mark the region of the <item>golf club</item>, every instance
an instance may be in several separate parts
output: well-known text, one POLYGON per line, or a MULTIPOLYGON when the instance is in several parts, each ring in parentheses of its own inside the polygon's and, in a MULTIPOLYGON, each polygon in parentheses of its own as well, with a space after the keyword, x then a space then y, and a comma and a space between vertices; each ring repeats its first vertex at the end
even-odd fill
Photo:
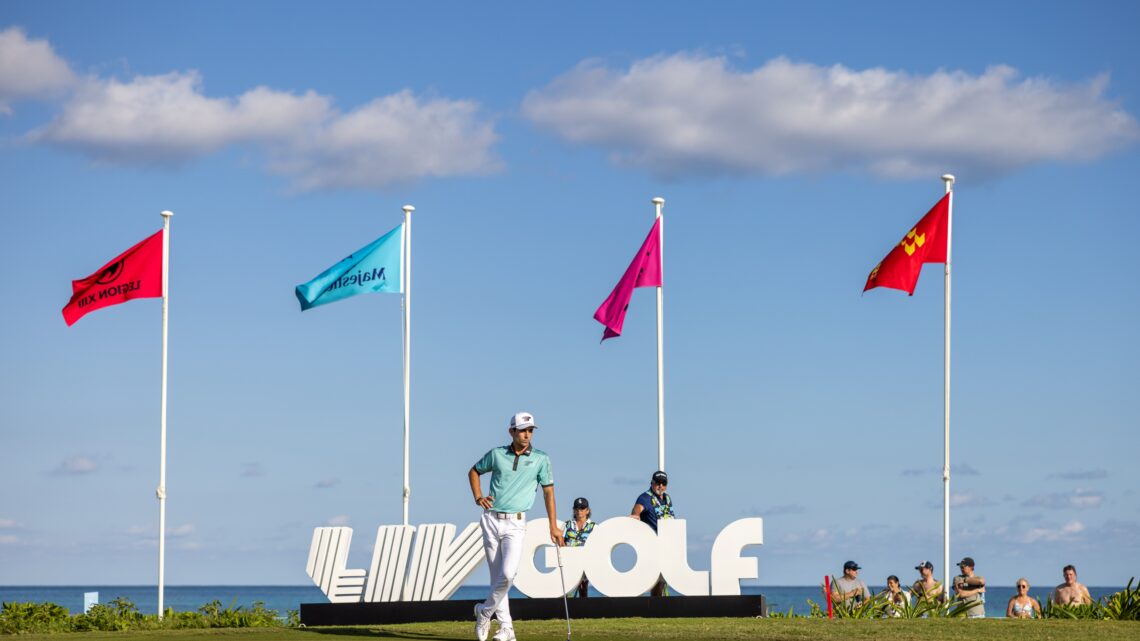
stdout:
POLYGON ((570 618, 568 608, 568 604, 562 558, 561 553, 561 546, 555 545, 557 556, 557 560, 561 583, 561 588, 564 604, 567 626, 567 641, 571 641, 571 635, 570 618))

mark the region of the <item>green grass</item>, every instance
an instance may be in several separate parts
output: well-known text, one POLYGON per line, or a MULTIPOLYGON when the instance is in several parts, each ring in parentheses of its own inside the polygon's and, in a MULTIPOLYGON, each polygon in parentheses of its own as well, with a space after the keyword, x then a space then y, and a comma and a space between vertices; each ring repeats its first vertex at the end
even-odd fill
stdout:
MULTIPOLYGON (((997 619, 975 620, 807 620, 691 618, 681 619, 633 619, 591 619, 572 622, 572 641, 643 640, 715 641, 738 639, 778 641, 872 639, 879 641, 931 641, 937 639, 969 641, 1032 641, 1041 640, 1070 641, 1080 639, 1135 641, 1140 639, 1140 622, 1055 620, 1013 620, 997 619)), ((402 639, 429 641, 471 641, 474 636, 471 622, 445 622, 441 623, 342 627, 217 629, 41 634, 24 634, 7 638, 22 641, 49 640, 56 641, 332 641, 402 639)), ((516 632, 521 641, 563 641, 566 636, 565 620, 517 621, 516 632)))

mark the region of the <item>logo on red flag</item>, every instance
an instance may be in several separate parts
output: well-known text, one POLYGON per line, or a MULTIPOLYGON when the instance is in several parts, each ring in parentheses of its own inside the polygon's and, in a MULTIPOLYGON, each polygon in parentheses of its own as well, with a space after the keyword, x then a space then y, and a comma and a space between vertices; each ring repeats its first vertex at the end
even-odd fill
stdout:
POLYGON ((90 312, 138 298, 162 297, 163 230, 160 230, 119 255, 88 277, 72 281, 73 295, 61 312, 68 327, 90 312))
POLYGON ((949 202, 950 194, 946 194, 902 239, 888 254, 882 261, 873 268, 867 279, 864 291, 877 287, 885 287, 903 290, 912 296, 923 264, 928 263, 946 263, 949 215, 949 202))

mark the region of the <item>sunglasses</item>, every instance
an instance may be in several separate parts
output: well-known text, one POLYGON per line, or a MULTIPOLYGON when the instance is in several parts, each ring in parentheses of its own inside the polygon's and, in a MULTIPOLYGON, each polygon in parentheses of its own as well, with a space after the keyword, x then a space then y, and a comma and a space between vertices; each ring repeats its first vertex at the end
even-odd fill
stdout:
POLYGON ((1018 587, 1016 588, 1023 588, 1028 589, 1029 586, 1025 584, 1020 584, 1016 586, 1018 587))

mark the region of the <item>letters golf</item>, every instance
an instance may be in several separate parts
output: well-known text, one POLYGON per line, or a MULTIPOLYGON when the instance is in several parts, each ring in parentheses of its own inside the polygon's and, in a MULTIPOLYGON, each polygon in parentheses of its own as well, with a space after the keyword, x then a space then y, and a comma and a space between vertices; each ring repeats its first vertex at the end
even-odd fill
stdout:
MULTIPOLYGON (((682 519, 661 520, 656 533, 642 522, 625 517, 615 517, 597 524, 586 546, 562 548, 565 583, 561 584, 545 518, 529 522, 524 540, 523 559, 514 586, 531 598, 559 597, 577 587, 583 575, 589 578, 591 585, 606 596, 638 596, 648 591, 661 574, 672 588, 685 596, 740 595, 740 579, 758 579, 758 559, 740 555, 746 546, 763 544, 763 520, 757 517, 738 519, 721 530, 711 549, 710 570, 692 570, 687 559, 687 522, 682 519), (624 543, 636 551, 636 562, 630 570, 620 571, 612 564, 613 550, 624 543), (541 569, 535 565, 535 553, 545 546, 541 569)), ((457 537, 454 524, 429 524, 417 526, 379 526, 369 570, 345 568, 353 530, 347 527, 319 527, 314 530, 306 571, 333 603, 448 600, 478 566, 485 562, 479 525, 471 522, 457 537)))

